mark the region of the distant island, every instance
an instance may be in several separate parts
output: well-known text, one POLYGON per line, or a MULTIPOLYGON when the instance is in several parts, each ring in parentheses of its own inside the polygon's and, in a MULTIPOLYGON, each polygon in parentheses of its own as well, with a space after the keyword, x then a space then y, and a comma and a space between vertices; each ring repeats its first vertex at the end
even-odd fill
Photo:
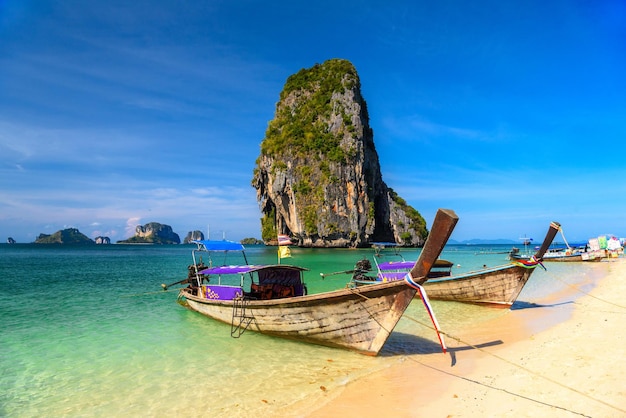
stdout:
POLYGON ((193 230, 195 231, 190 231, 184 239, 182 244, 187 244, 191 242, 192 241, 200 240, 204 240, 204 236, 202 232, 198 230, 193 230))
MULTIPOLYGON (((120 244, 180 244, 179 234, 174 233, 171 226, 155 222, 151 222, 141 226, 137 226, 135 232, 134 236, 124 240, 116 241, 120 244)), ((36 244, 60 244, 83 245, 104 245, 111 244, 111 239, 106 236, 98 236, 93 240, 83 234, 76 228, 67 228, 56 232, 52 234, 45 234, 41 233, 34 242, 36 244)), ((204 240, 205 238, 202 232, 197 229, 188 233, 183 242, 186 244, 196 240, 204 240)), ((255 238, 245 238, 239 242, 250 245, 263 244, 263 241, 255 238)), ((7 244, 13 244, 16 242, 12 237, 8 237, 7 244)))
POLYGON ((109 237, 103 236, 99 236, 95 238, 95 243, 98 244, 110 244, 111 242, 109 237))
POLYGON ((246 245, 257 245, 264 244, 264 241, 256 238, 251 237, 249 238, 245 238, 240 241, 241 244, 246 245))
POLYGON ((37 244, 95 244, 95 242, 83 234, 76 228, 70 228, 58 231, 50 235, 44 234, 43 233, 38 236, 34 243, 37 244))
POLYGON ((137 226, 133 237, 123 240, 117 241, 117 243, 124 244, 180 244, 180 238, 178 234, 174 233, 171 226, 155 222, 151 222, 141 226, 137 226))

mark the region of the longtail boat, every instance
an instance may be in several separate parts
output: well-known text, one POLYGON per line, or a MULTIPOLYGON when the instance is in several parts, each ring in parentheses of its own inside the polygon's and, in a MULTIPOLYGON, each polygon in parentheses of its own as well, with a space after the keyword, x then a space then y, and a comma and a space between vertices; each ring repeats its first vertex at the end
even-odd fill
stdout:
MULTIPOLYGON (((452 210, 440 209, 437 213, 430 233, 420 256, 404 279, 357 288, 348 288, 317 294, 308 294, 302 277, 304 268, 280 264, 276 265, 212 266, 205 269, 195 269, 196 275, 188 287, 180 290, 178 298, 180 303, 192 310, 214 319, 231 325, 231 335, 239 337, 245 330, 321 345, 346 349, 373 356, 377 355, 418 291, 422 294, 421 286, 432 266, 439 256, 458 220, 457 215, 452 210), (226 284, 225 275, 239 275, 239 282, 226 284)), ((196 241, 198 249, 194 251, 193 260, 196 265, 195 251, 218 249, 215 242, 196 241)), ((228 251, 239 250, 235 243, 230 243, 228 251)), ((424 293, 423 298, 427 307, 427 297, 424 293)))
MULTIPOLYGON (((466 273, 433 279, 429 278, 423 285, 430 299, 490 305, 501 307, 509 307, 514 303, 536 267, 542 263, 542 258, 560 227, 557 222, 552 222, 549 228, 542 245, 536 253, 528 260, 516 260, 507 264, 466 273)), ((401 279, 412 262, 402 261, 377 264, 378 270, 377 276, 369 280, 361 276, 353 278, 352 282, 359 288, 363 285, 380 282, 391 282, 401 279)))

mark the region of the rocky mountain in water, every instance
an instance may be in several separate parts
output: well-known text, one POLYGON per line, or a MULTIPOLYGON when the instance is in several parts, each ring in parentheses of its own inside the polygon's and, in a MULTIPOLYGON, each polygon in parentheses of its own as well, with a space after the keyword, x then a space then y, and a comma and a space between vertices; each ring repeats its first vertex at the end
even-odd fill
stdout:
POLYGON ((265 242, 275 241, 277 234, 287 234, 301 247, 364 247, 375 241, 395 242, 410 246, 422 245, 428 233, 423 217, 383 182, 366 104, 362 95, 357 71, 348 60, 333 59, 304 70, 288 77, 276 108, 274 119, 270 122, 261 146, 261 153, 257 160, 252 182, 262 214, 262 237, 265 242))
POLYGON ((198 230, 194 230, 187 233, 186 237, 184 238, 183 243, 186 244, 190 243, 191 241, 200 240, 204 240, 204 236, 202 232, 198 230))
POLYGON ((118 243, 133 244, 145 243, 154 244, 180 244, 180 239, 178 234, 174 233, 171 226, 155 222, 151 222, 141 226, 137 226, 133 237, 125 240, 117 241, 118 243))
POLYGON ((83 234, 76 228, 67 228, 69 229, 60 230, 50 235, 46 234, 40 234, 34 242, 36 244, 94 244, 94 241, 89 238, 83 234))

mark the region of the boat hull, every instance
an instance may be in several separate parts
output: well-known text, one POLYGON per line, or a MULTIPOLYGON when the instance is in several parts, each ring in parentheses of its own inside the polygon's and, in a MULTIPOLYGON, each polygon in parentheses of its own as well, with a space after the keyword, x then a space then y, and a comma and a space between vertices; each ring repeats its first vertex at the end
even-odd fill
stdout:
POLYGON ((535 268, 527 268, 513 264, 501 266, 451 277, 444 279, 430 280, 423 284, 430 299, 492 305, 504 307, 509 307, 514 303, 533 272, 535 268))
POLYGON ((225 301, 206 299, 194 295, 184 288, 180 294, 189 308, 213 319, 229 324, 234 328, 240 327, 265 334, 326 346, 342 348, 373 356, 377 355, 417 292, 403 281, 399 281, 311 295, 271 300, 244 300, 225 301))
MULTIPOLYGON (((548 253, 543 256, 542 262, 598 262, 603 260, 606 256, 605 252, 599 251, 594 252, 590 252, 569 254, 562 253, 564 254, 548 253)), ((510 259, 514 261, 517 260, 528 260, 531 258, 528 256, 521 256, 511 255, 510 259)))

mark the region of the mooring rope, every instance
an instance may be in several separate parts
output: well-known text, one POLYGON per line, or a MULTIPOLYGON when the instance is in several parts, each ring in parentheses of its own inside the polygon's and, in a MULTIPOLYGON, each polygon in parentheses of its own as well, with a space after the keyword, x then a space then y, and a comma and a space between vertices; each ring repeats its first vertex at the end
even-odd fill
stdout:
POLYGON ((597 300, 604 303, 617 307, 624 309, 626 309, 626 306, 620 305, 616 303, 610 301, 593 295, 590 293, 585 291, 574 285, 569 283, 554 274, 547 273, 551 278, 555 279, 578 292, 597 300))
MULTIPOLYGON (((566 385, 514 362, 465 341, 460 338, 450 334, 442 330, 438 331, 447 337, 481 352, 496 358, 506 363, 522 370, 532 375, 550 382, 556 385, 571 391, 589 399, 595 401, 625 414, 626 414, 626 410, 618 407, 581 391, 566 385)), ((404 317, 425 327, 436 331, 434 327, 408 315, 405 314, 404 317)), ((423 364, 416 360, 412 360, 418 363, 423 364)), ((454 375, 460 378, 463 376, 454 375)), ((564 409, 566 408, 558 407, 564 409)))
MULTIPOLYGON (((384 330, 390 335, 392 331, 393 330, 388 330, 383 324, 379 322, 375 315, 371 312, 370 311, 366 305, 363 305, 363 309, 366 311, 370 318, 371 318, 384 330)), ((357 288, 347 288, 351 291, 350 292, 358 296, 367 301, 372 300, 360 292, 356 292, 357 288)))
POLYGON ((140 293, 136 294, 124 295, 119 296, 125 298, 131 297, 135 297, 147 295, 157 294, 168 293, 166 292, 177 291, 177 293, 180 289, 178 288, 174 288, 176 289, 168 289, 156 291, 140 293))

